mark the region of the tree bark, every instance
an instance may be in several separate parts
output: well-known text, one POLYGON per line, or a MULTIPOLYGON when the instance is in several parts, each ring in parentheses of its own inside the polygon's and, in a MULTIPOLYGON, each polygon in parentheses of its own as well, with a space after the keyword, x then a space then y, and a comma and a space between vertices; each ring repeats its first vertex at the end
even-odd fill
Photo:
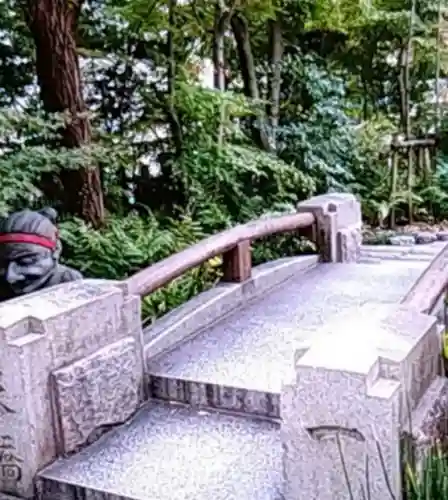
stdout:
POLYGON ((235 39, 240 63, 240 68, 242 75, 245 95, 255 100, 259 100, 259 91, 256 77, 255 64, 252 51, 247 23, 246 19, 240 13, 235 13, 232 17, 231 24, 235 39))
MULTIPOLYGON (((256 101, 260 98, 259 90, 257 81, 254 58, 252 51, 247 20, 239 13, 234 13, 231 19, 231 25, 236 44, 244 86, 244 92, 246 96, 256 101)), ((267 151, 271 150, 268 136, 264 128, 264 120, 259 119, 257 126, 254 130, 254 138, 261 147, 267 151)))
POLYGON ((404 134, 406 131, 408 120, 408 101, 407 97, 406 74, 406 49, 404 45, 402 45, 399 54, 398 84, 399 88, 400 100, 400 116, 401 128, 404 134))
POLYGON ((222 92, 226 89, 226 82, 225 67, 226 63, 225 58, 225 46, 224 41, 225 33, 228 28, 230 19, 233 13, 231 8, 226 13, 223 0, 216 0, 214 22, 213 45, 214 80, 214 87, 222 92))
MULTIPOLYGON (((79 147, 91 143, 91 128, 82 92, 82 86, 75 39, 81 5, 83 0, 25 0, 24 5, 25 17, 35 43, 36 53, 36 68, 41 97, 45 110, 51 113, 60 112, 67 112, 67 120, 65 128, 62 133, 64 146, 71 148, 79 147)), ((80 217, 97 227, 101 225, 104 219, 103 195, 98 165, 74 170, 64 170, 61 174, 60 179, 63 186, 63 200, 64 210, 80 217)))
POLYGON ((282 26, 280 20, 276 19, 269 22, 269 36, 270 58, 270 63, 272 74, 270 84, 270 99, 269 114, 275 145, 275 133, 278 126, 279 120, 281 81, 281 62, 283 54, 282 26))
POLYGON ((167 73, 168 95, 168 114, 171 133, 176 150, 176 157, 180 155, 182 150, 182 133, 181 124, 175 108, 175 95, 176 73, 176 58, 174 36, 176 27, 175 20, 175 13, 177 6, 177 0, 169 0, 168 9, 169 9, 168 20, 169 26, 167 36, 167 48, 168 62, 167 73))

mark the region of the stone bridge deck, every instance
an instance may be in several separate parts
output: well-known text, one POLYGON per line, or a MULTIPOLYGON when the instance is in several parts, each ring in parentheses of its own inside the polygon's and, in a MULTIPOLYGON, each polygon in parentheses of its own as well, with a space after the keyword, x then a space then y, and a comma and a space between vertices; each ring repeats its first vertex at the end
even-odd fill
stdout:
MULTIPOLYGON (((282 384, 290 378, 294 351, 328 326, 337 315, 359 314, 359 308, 367 303, 388 306, 399 302, 426 267, 441 245, 436 243, 405 260, 367 255, 381 250, 365 249, 363 258, 369 263, 349 264, 320 264, 289 279, 265 296, 237 311, 168 352, 149 360, 147 368, 151 376, 150 391, 154 400, 145 406, 130 423, 108 434, 91 446, 70 458, 60 459, 41 473, 43 498, 47 500, 97 499, 108 500, 279 500, 283 499, 282 470, 282 453, 279 429, 281 418, 280 392, 282 384), (171 401, 185 404, 174 406, 171 401)), ((346 355, 350 346, 344 345, 334 356, 346 355)), ((366 316, 366 325, 373 319, 366 316)))

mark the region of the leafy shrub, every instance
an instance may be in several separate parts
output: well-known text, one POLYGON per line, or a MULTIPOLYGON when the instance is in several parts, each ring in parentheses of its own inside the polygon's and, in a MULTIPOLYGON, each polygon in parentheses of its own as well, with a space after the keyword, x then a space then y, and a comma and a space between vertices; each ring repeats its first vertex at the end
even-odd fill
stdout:
POLYGON ((296 167, 281 160, 277 156, 255 148, 241 127, 241 120, 256 112, 250 107, 244 97, 230 92, 221 93, 192 86, 181 85, 177 96, 179 109, 188 126, 184 133, 185 147, 175 169, 176 175, 181 178, 189 196, 189 210, 202 221, 208 232, 227 227, 237 222, 246 221, 260 216, 268 210, 276 210, 277 206, 294 204, 300 199, 305 198, 316 189, 312 177, 296 167))
POLYGON ((297 54, 285 57, 282 64, 282 76, 286 90, 294 86, 296 90, 293 97, 284 96, 285 104, 279 128, 276 132, 278 143, 278 153, 281 158, 312 179, 315 191, 321 193, 330 190, 347 190, 349 183, 353 181, 351 170, 357 159, 357 135, 354 121, 349 117, 344 79, 327 68, 324 61, 314 57, 297 54))
MULTIPOLYGON (((162 223, 150 214, 145 219, 132 213, 127 218, 111 217, 105 227, 99 231, 93 230, 80 220, 65 221, 61 225, 61 236, 64 246, 64 259, 67 264, 80 270, 87 277, 104 278, 115 280, 123 279, 146 267, 179 251, 203 238, 204 234, 200 224, 187 218, 177 221, 167 220, 162 223)), ((143 317, 150 321, 184 302, 214 284, 219 277, 219 271, 212 261, 197 269, 193 270, 147 297, 142 301, 143 317)))

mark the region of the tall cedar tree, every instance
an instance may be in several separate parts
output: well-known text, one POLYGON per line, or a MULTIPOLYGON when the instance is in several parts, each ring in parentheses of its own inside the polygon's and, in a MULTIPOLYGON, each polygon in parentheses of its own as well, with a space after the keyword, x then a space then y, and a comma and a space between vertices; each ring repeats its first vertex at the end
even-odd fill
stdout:
MULTIPOLYGON (((67 113, 66 127, 63 131, 63 144, 70 148, 83 146, 91 142, 91 128, 83 96, 76 40, 79 15, 83 0, 25 0, 23 4, 26 21, 34 40, 36 52, 36 69, 41 97, 45 110, 52 113, 59 112, 67 113)), ((65 211, 79 216, 96 227, 100 226, 104 218, 104 207, 99 168, 94 165, 76 170, 66 170, 61 173, 60 179, 63 189, 62 197, 65 211)))

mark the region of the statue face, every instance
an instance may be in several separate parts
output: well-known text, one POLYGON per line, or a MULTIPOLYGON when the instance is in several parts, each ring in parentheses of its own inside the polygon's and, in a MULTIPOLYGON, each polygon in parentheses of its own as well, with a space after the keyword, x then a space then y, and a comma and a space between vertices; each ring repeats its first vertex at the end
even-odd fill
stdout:
POLYGON ((10 259, 0 259, 0 277, 6 281, 14 292, 19 292, 25 286, 40 280, 50 272, 55 267, 55 262, 49 250, 44 252, 38 251, 37 252, 30 248, 30 252, 16 258, 10 259))
POLYGON ((0 232, 0 280, 7 283, 10 289, 16 294, 28 293, 44 284, 51 272, 55 268, 60 251, 57 229, 53 222, 39 212, 23 211, 12 215, 4 222, 0 232))

